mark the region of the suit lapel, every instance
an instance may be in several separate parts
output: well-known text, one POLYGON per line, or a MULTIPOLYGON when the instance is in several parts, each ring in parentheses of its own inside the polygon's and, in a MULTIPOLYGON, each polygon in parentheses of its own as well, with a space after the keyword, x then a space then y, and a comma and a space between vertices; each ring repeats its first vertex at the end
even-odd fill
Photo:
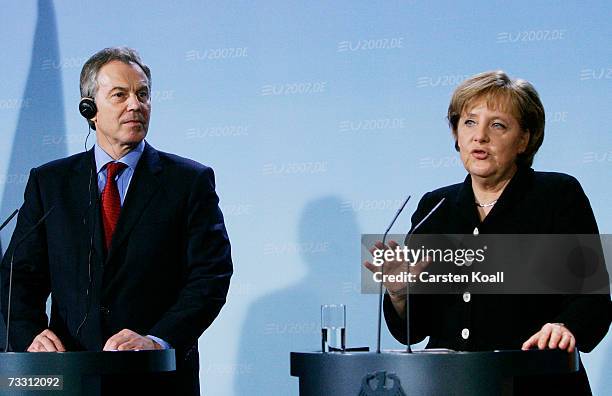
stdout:
POLYGON ((162 170, 159 158, 158 152, 146 142, 143 153, 139 161, 129 186, 111 244, 106 261, 109 262, 121 244, 129 234, 131 230, 141 217, 143 211, 149 204, 151 199, 160 186, 160 182, 158 178, 158 173, 162 170))
POLYGON ((105 256, 100 210, 100 195, 99 197, 94 151, 91 149, 82 156, 82 160, 74 169, 74 183, 75 189, 72 193, 74 198, 73 200, 79 207, 79 213, 83 213, 83 219, 86 219, 87 231, 87 245, 91 245, 92 250, 98 257, 100 262, 104 262, 105 256))

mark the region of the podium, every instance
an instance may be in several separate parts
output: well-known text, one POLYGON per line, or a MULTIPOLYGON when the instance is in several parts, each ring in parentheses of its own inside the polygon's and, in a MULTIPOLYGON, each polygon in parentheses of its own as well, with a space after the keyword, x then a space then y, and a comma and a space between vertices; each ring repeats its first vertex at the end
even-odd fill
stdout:
POLYGON ((102 375, 121 374, 137 374, 174 371, 176 369, 175 352, 172 348, 168 350, 122 351, 82 352, 42 352, 34 353, 22 352, 16 353, 12 352, 0 353, 0 395, 32 395, 43 394, 75 396, 81 396, 100 395, 100 380, 102 375), (56 382, 55 378, 62 378, 56 382))
POLYGON ((290 374, 299 378, 299 392, 300 396, 331 395, 338 396, 401 395, 512 395, 514 376, 572 373, 579 370, 579 357, 577 352, 569 353, 565 351, 555 350, 456 352, 445 350, 424 350, 411 353, 403 351, 386 351, 380 354, 367 352, 336 352, 328 353, 314 352, 308 353, 292 352, 290 358, 290 374))

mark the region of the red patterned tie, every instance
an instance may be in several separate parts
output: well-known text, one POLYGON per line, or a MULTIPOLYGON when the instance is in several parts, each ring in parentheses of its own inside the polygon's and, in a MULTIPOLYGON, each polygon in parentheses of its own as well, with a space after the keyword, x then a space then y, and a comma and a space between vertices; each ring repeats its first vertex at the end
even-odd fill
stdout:
POLYGON ((102 193, 102 208, 101 206, 105 241, 105 245, 107 252, 110 247, 111 242, 119 217, 121 209, 121 204, 120 197, 115 178, 120 171, 127 167, 126 163, 114 162, 112 163, 108 163, 106 167, 107 173, 106 185, 102 193))

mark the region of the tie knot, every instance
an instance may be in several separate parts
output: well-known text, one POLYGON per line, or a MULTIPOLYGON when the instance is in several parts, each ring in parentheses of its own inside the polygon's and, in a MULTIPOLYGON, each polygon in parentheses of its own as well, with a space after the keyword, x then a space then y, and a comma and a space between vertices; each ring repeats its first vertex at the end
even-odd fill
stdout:
POLYGON ((112 179, 110 180, 114 179, 117 174, 122 170, 127 167, 127 165, 123 163, 119 162, 112 162, 107 164, 107 178, 112 179))

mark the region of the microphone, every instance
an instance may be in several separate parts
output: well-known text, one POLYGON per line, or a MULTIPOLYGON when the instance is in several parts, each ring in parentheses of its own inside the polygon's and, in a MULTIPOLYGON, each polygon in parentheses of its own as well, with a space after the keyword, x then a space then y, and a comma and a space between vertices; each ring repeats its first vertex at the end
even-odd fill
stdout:
MULTIPOLYGON (((410 245, 410 240, 415 231, 440 207, 446 198, 444 196, 428 213, 408 234, 406 238, 406 245, 410 245)), ((407 331, 406 329, 407 340, 406 353, 412 353, 410 342, 410 330, 409 307, 409 281, 406 285, 406 319, 407 331)))
POLYGON ((11 255, 9 277, 9 286, 7 302, 6 335, 5 353, 9 351, 9 336, 10 324, 11 302, 12 289, 13 267, 14 258, 15 252, 20 245, 42 224, 51 213, 54 210, 55 206, 52 206, 41 218, 38 222, 27 231, 15 244, 11 255))
POLYGON ((19 209, 15 209, 12 213, 0 226, 0 231, 8 225, 12 219, 16 216, 19 211, 19 209))
MULTIPOLYGON (((379 290, 378 313, 378 318, 377 341, 377 353, 381 352, 380 345, 381 347, 381 339, 382 317, 383 288, 382 276, 384 273, 384 262, 381 268, 381 281, 379 284, 379 290)), ((385 244, 386 238, 389 232, 397 219, 405 207, 411 196, 409 195, 397 211, 391 222, 384 233, 382 243, 385 244)))

